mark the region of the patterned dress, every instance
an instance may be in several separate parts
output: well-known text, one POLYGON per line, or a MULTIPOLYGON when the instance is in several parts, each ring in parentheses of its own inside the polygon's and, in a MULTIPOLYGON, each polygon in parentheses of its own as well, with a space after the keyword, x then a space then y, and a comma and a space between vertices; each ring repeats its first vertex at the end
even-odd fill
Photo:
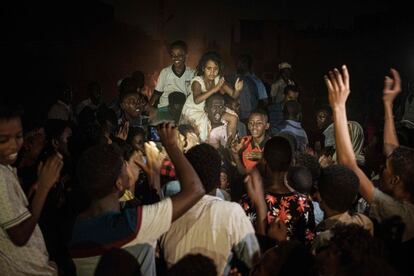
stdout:
MULTIPOLYGON (((265 200, 268 208, 267 215, 267 221, 269 224, 276 219, 280 219, 286 224, 288 232, 288 239, 296 239, 308 243, 312 241, 314 237, 315 222, 314 219, 313 208, 310 200, 306 195, 296 192, 292 192, 284 194, 276 194, 269 192, 265 192, 265 200)), ((256 210, 250 199, 246 194, 241 199, 240 203, 252 223, 255 224, 257 216, 256 210)))

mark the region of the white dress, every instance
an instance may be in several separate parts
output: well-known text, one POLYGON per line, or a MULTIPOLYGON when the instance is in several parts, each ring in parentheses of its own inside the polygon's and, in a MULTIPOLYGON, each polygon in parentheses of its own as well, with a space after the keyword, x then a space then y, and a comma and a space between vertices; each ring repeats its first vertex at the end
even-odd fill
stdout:
MULTIPOLYGON (((191 89, 183 108, 180 120, 180 124, 190 124, 198 128, 199 134, 200 136, 200 140, 204 142, 208 138, 208 134, 209 130, 208 129, 209 123, 207 115, 205 111, 204 112, 205 101, 198 104, 194 103, 193 91, 191 89)), ((193 82, 197 81, 201 85, 201 89, 202 93, 207 91, 205 83, 202 76, 197 76, 192 79, 190 88, 192 88, 193 82)), ((216 86, 220 78, 218 75, 214 81, 214 83, 216 86)))

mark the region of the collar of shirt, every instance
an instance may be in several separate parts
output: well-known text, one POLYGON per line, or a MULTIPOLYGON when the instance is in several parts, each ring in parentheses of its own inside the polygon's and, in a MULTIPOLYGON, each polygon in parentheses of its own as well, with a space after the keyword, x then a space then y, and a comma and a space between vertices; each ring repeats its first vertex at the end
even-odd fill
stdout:
POLYGON ((293 127, 297 128, 301 128, 301 123, 297 121, 291 120, 286 120, 287 123, 293 127))

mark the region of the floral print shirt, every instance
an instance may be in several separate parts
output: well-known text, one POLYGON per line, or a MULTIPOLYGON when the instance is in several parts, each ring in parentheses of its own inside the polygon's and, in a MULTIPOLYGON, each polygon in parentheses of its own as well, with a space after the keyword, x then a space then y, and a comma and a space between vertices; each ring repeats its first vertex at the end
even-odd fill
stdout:
MULTIPOLYGON (((294 191, 286 194, 276 194, 268 192, 265 192, 265 199, 268 210, 267 211, 267 221, 269 224, 276 219, 280 219, 286 224, 288 231, 288 239, 296 239, 308 243, 312 241, 314 237, 315 224, 312 204, 310 199, 305 195, 294 191)), ((255 207, 246 193, 241 199, 240 204, 245 211, 251 222, 255 225, 257 216, 255 207)))

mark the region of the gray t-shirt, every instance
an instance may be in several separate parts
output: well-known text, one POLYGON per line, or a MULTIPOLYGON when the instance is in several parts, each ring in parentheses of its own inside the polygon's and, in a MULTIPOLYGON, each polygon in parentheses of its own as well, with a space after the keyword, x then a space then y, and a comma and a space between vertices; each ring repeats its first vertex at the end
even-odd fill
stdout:
POLYGON ((377 189, 374 189, 374 197, 370 207, 370 217, 371 217, 381 222, 384 220, 394 216, 399 216, 405 224, 405 228, 402 239, 403 242, 414 238, 414 206, 411 202, 405 201, 399 201, 377 189))

